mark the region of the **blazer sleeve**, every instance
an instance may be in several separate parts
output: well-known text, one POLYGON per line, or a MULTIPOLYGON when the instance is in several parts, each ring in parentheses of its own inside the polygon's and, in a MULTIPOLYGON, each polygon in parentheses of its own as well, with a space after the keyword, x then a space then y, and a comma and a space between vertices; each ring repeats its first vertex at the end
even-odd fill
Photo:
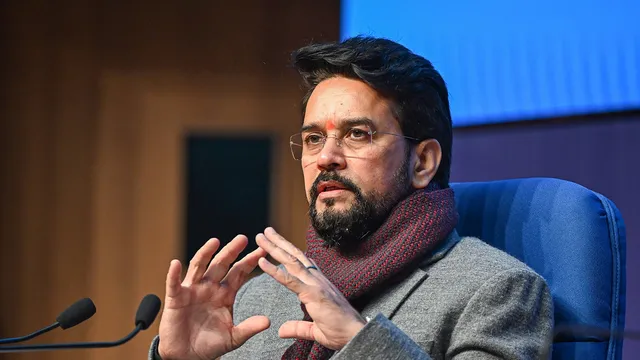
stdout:
MULTIPOLYGON (((544 280, 536 273, 527 269, 511 269, 496 274, 478 288, 459 315, 457 322, 435 336, 450 336, 445 358, 458 360, 477 359, 538 359, 547 358, 550 352, 553 324, 553 303, 549 288, 544 280)), ((373 358, 398 359, 431 359, 427 349, 422 348, 391 321, 379 314, 364 327, 345 347, 335 354, 334 359, 373 358)))

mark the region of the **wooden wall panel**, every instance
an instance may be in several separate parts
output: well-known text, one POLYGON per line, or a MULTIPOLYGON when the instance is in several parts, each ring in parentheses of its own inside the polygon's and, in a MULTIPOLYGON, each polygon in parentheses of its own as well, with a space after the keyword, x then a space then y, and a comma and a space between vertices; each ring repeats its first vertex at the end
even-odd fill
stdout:
MULTIPOLYGON (((299 79, 287 66, 290 51, 314 39, 336 40, 338 36, 339 2, 289 1, 266 1, 151 3, 141 0, 125 2, 71 0, 58 3, 26 0, 1 3, 2 52, 6 55, 2 75, 2 95, 0 113, 0 196, 0 289, 0 337, 22 335, 48 324, 66 306, 82 296, 92 297, 99 311, 88 323, 44 336, 41 341, 111 340, 125 335, 132 327, 135 310, 142 296, 150 292, 164 297, 164 279, 170 259, 183 256, 183 136, 190 132, 270 134, 277 142, 274 150, 272 224, 301 246, 308 218, 299 165, 289 157, 288 136, 299 127, 299 79)), ((117 349, 11 355, 0 355, 0 359, 139 359, 145 356, 150 339, 157 331, 157 323, 126 346, 117 349)))

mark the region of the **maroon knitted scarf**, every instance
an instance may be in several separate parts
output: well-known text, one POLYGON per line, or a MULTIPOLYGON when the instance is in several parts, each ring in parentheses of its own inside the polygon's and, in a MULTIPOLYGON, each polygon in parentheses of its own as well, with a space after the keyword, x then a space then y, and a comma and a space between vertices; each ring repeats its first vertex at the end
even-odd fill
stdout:
MULTIPOLYGON (((412 269, 452 232, 457 224, 458 218, 452 188, 416 191, 398 204, 378 230, 374 233, 354 251, 345 256, 335 248, 325 246, 323 241, 310 226, 307 235, 307 256, 315 261, 321 271, 342 293, 353 304, 364 295, 375 294, 379 287, 389 282, 392 278, 412 269)), ((331 357, 334 351, 325 347, 314 341, 297 339, 284 354, 282 360, 304 359, 323 360, 331 357)), ((312 321, 303 304, 304 321, 312 321)))

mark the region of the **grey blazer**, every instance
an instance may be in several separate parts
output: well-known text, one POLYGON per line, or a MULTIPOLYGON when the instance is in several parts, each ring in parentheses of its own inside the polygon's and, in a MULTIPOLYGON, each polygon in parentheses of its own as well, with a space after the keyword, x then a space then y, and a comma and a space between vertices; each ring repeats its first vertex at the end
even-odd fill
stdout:
MULTIPOLYGON (((389 288, 370 302, 361 313, 370 321, 344 348, 334 354, 333 359, 541 359, 550 356, 553 321, 553 305, 551 295, 546 283, 539 275, 518 260, 478 239, 469 237, 461 238, 454 232, 440 249, 422 263, 420 267, 403 281, 389 288)), ((272 322, 270 328, 252 338, 239 348, 223 356, 223 360, 234 359, 279 359, 293 340, 278 338, 278 329, 285 321, 301 319, 303 315, 296 295, 266 275, 260 275, 243 286, 237 296, 234 308, 234 321, 239 322, 251 316, 261 314, 268 316, 272 322)), ((156 336, 149 352, 149 360, 158 360, 154 355, 158 340, 156 336)))

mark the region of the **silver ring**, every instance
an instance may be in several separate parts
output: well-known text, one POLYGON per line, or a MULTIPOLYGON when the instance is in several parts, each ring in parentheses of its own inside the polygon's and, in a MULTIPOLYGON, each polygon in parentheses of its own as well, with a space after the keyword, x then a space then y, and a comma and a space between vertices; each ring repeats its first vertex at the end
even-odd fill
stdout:
POLYGON ((317 267, 312 265, 313 266, 308 266, 305 268, 309 270, 312 269, 319 270, 317 267))

